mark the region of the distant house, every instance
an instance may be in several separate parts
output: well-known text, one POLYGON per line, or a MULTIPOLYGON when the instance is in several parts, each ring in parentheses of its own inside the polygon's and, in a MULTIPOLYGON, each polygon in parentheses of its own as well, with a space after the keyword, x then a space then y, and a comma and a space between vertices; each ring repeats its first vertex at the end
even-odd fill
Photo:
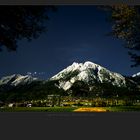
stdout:
POLYGON ((27 104, 26 108, 27 107, 32 107, 32 104, 27 104))
POLYGON ((51 94, 53 95, 48 95, 47 98, 47 102, 48 106, 53 106, 51 107, 56 106, 60 106, 60 100, 61 96, 59 95, 55 95, 51 94))
POLYGON ((8 103, 8 107, 14 107, 16 105, 14 103, 10 103, 9 105, 8 103))

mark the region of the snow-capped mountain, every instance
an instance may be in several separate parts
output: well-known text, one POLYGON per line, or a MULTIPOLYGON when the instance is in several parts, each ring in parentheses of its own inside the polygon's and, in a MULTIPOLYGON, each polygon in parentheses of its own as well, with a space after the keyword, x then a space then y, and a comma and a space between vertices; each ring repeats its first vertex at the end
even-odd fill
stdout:
POLYGON ((120 74, 118 73, 112 72, 105 68, 97 64, 88 61, 84 63, 78 63, 74 62, 73 64, 69 66, 65 69, 61 71, 57 74, 51 78, 49 79, 52 80, 59 80, 59 87, 65 89, 63 90, 67 90, 70 89, 73 84, 77 81, 82 81, 88 84, 99 83, 109 83, 115 86, 122 87, 126 87, 126 78, 120 74))
POLYGON ((14 74, 9 76, 3 77, 0 79, 0 86, 5 85, 12 86, 16 86, 20 85, 29 84, 34 81, 38 80, 38 79, 33 77, 29 75, 25 75, 25 76, 18 74, 14 74))
POLYGON ((54 85, 65 90, 66 91, 71 88, 73 84, 77 81, 81 81, 89 85, 89 87, 93 87, 91 86, 95 84, 93 83, 99 83, 97 84, 104 83, 111 84, 111 85, 119 87, 128 87, 132 85, 134 86, 140 84, 139 80, 140 79, 135 77, 139 77, 140 73, 137 74, 130 78, 125 77, 118 73, 112 72, 109 70, 99 65, 88 61, 84 63, 78 63, 74 62, 74 63, 58 73, 48 80, 41 80, 30 75, 26 75, 14 74, 9 76, 3 77, 0 80, 0 89, 4 90, 11 89, 11 87, 14 87, 22 85, 28 85, 34 82, 34 81, 36 82, 41 81, 42 84, 47 82, 50 81, 57 81, 57 84, 54 85))
POLYGON ((58 73, 51 78, 47 80, 43 80, 33 77, 30 75, 25 75, 15 74, 1 78, 0 81, 0 100, 4 101, 17 101, 25 99, 25 100, 29 100, 36 99, 41 97, 45 99, 47 95, 52 94, 68 95, 85 97, 86 96, 93 96, 93 97, 97 95, 100 97, 113 97, 113 98, 117 96, 122 97, 132 95, 137 96, 140 92, 140 77, 138 78, 134 76, 135 77, 125 77, 118 73, 112 72, 109 70, 97 64, 88 61, 84 63, 78 63, 74 62, 74 63, 58 73))
POLYGON ((132 77, 140 77, 140 72, 137 73, 132 75, 132 77))

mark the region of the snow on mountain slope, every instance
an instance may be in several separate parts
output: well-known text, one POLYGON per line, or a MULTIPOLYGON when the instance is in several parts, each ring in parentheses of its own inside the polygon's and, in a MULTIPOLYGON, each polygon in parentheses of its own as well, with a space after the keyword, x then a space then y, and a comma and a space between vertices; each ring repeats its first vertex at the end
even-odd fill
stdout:
POLYGON ((19 74, 14 74, 9 76, 3 77, 0 79, 0 86, 3 85, 7 85, 14 86, 28 84, 32 82, 37 80, 38 79, 31 76, 27 75, 24 76, 19 74))
POLYGON ((139 86, 140 88, 140 72, 137 73, 131 76, 133 77, 131 79, 136 82, 139 86))
POLYGON ((91 84, 96 82, 101 83, 110 83, 119 87, 122 86, 126 87, 126 82, 125 77, 124 77, 120 74, 113 72, 112 72, 101 66, 97 64, 88 61, 84 63, 78 63, 74 62, 74 63, 51 78, 49 79, 52 80, 59 80, 59 86, 65 90, 68 90, 73 84, 73 83, 77 81, 77 80, 87 82, 85 83, 91 84))
POLYGON ((134 77, 140 77, 140 72, 137 73, 131 76, 134 77))

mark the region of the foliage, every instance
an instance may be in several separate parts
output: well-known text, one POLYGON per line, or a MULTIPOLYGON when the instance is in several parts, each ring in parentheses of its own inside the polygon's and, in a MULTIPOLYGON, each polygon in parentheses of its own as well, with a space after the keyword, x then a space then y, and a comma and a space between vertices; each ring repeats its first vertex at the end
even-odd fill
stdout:
MULTIPOLYGON (((1 101, 6 103, 11 102, 22 102, 34 100, 46 100, 48 99, 48 95, 58 95, 63 97, 64 96, 68 96, 68 99, 69 100, 73 103, 73 99, 75 100, 79 100, 81 98, 85 98, 89 99, 96 98, 102 98, 109 99, 107 98, 118 99, 123 99, 128 100, 132 99, 132 100, 136 99, 140 99, 140 92, 138 88, 128 86, 129 88, 124 87, 120 87, 114 86, 109 83, 93 83, 90 85, 89 85, 82 81, 76 81, 68 91, 64 91, 63 89, 58 87, 59 83, 58 79, 53 81, 35 81, 28 85, 21 85, 13 88, 8 91, 0 91, 0 99, 1 101), (73 98, 78 98, 76 99, 73 98)), ((51 100, 55 103, 50 103, 54 105, 57 103, 60 107, 60 101, 61 103, 64 102, 60 99, 63 99, 64 98, 57 99, 57 102, 54 97, 54 100, 51 100)), ((37 106, 46 106, 46 102, 41 102, 43 103, 38 102, 34 102, 34 105, 37 106)), ((105 103, 100 103, 104 106, 106 106, 105 103)), ((65 99, 63 100, 67 100, 67 99, 65 99)))
POLYGON ((131 67, 140 65, 140 56, 136 53, 133 51, 139 51, 140 49, 140 6, 136 6, 132 5, 130 6, 123 4, 119 4, 121 5, 106 6, 105 9, 111 13, 110 16, 109 20, 112 24, 112 32, 108 35, 111 35, 115 37, 124 41, 125 43, 125 47, 129 48, 130 49, 129 54, 131 56, 132 62, 135 62, 135 64, 131 65, 133 66, 131 67))
POLYGON ((53 6, 0 6, 0 47, 5 46, 8 50, 13 51, 15 51, 17 47, 17 41, 23 39, 28 39, 29 41, 33 39, 34 38, 38 38, 40 34, 46 30, 46 27, 43 25, 44 21, 49 20, 48 13, 51 10, 55 10, 53 6))
POLYGON ((64 90, 62 89, 60 89, 56 86, 57 82, 58 81, 48 81, 43 83, 41 82, 34 82, 28 85, 24 85, 13 88, 12 90, 0 93, 0 97, 1 101, 9 102, 16 101, 24 101, 31 100, 46 99, 47 97, 47 95, 53 94, 64 95, 66 94, 64 90))
POLYGON ((135 99, 133 98, 138 98, 140 97, 140 93, 139 89, 134 86, 134 87, 129 86, 132 84, 128 83, 126 84, 131 84, 127 86, 129 87, 120 87, 112 85, 109 83, 93 83, 90 85, 87 84, 81 81, 76 81, 78 82, 75 82, 69 90, 68 92, 71 91, 71 95, 73 96, 86 97, 92 97, 97 98, 95 97, 110 98, 116 98, 116 97, 121 99, 125 98, 129 99, 130 98, 135 99))
POLYGON ((72 96, 88 96, 89 92, 89 87, 85 82, 81 81, 76 81, 72 86, 70 89, 72 92, 72 96))

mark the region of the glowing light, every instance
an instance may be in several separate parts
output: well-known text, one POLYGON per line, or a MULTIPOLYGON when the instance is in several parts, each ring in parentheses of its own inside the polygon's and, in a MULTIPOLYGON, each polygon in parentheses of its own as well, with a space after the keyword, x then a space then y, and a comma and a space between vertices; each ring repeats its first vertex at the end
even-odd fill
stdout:
POLYGON ((94 107, 90 108, 79 108, 73 111, 76 112, 106 112, 107 110, 101 107, 94 107))

